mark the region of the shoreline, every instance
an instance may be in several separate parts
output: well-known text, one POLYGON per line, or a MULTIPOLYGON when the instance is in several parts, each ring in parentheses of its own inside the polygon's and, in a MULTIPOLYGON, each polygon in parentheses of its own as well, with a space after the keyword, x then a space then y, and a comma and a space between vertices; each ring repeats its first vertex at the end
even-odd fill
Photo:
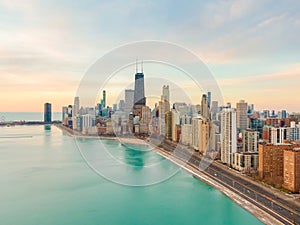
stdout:
POLYGON ((168 160, 178 166, 198 179, 203 182, 210 186, 219 191, 231 200, 237 204, 245 210, 250 213, 264 224, 271 225, 277 224, 279 225, 283 224, 275 218, 245 199, 241 196, 225 187, 222 185, 217 183, 205 174, 179 159, 174 157, 171 158, 170 155, 158 147, 153 147, 154 152, 168 160))
POLYGON ((71 137, 75 138, 90 139, 110 140, 112 140, 117 141, 124 145, 129 144, 143 146, 149 146, 149 144, 143 140, 141 139, 129 137, 124 137, 108 136, 104 136, 94 135, 96 136, 88 135, 83 135, 80 133, 72 130, 60 124, 55 124, 55 126, 71 137))
POLYGON ((150 146, 152 147, 152 151, 164 158, 175 164, 196 178, 210 186, 219 191, 231 200, 237 204, 245 210, 250 213, 263 223, 269 225, 279 224, 283 224, 271 215, 265 212, 265 211, 248 201, 238 194, 218 183, 202 172, 198 170, 189 164, 185 162, 178 158, 170 157, 171 155, 165 152, 164 150, 157 146, 153 146, 141 139, 133 138, 125 138, 127 137, 118 138, 120 137, 91 136, 79 134, 79 135, 74 134, 73 130, 64 126, 60 124, 58 125, 56 124, 55 126, 60 129, 69 136, 74 137, 90 139, 94 139, 111 140, 118 141, 122 144, 124 143, 128 144, 150 146))

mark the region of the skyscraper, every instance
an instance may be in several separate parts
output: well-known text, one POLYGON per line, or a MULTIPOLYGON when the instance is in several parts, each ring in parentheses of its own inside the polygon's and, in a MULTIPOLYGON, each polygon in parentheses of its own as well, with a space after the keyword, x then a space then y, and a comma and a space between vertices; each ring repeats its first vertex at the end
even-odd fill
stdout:
POLYGON ((134 99, 134 105, 146 105, 146 101, 144 93, 144 74, 141 72, 137 72, 135 75, 135 82, 134 99))
POLYGON ((106 92, 107 91, 103 90, 101 104, 102 108, 105 108, 106 106, 106 92))
POLYGON ((211 92, 208 92, 207 95, 208 107, 210 110, 211 106, 211 92))
POLYGON ((232 159, 233 153, 237 152, 237 136, 236 117, 236 113, 235 109, 231 108, 224 108, 221 113, 221 160, 222 162, 227 164, 228 165, 232 165, 232 159))
POLYGON ((237 109, 236 113, 237 119, 237 127, 239 130, 239 132, 243 132, 242 131, 247 129, 248 127, 248 114, 247 116, 248 109, 248 105, 244 100, 240 100, 236 105, 237 109))
POLYGON ((209 117, 209 112, 208 101, 207 97, 204 93, 202 96, 201 105, 201 114, 205 119, 209 119, 210 115, 209 117))
POLYGON ((135 81, 134 100, 134 116, 139 116, 140 119, 142 116, 142 106, 145 106, 146 104, 146 100, 144 90, 144 76, 143 71, 139 72, 138 73, 138 68, 136 67, 135 81))
POLYGON ((129 115, 130 112, 133 111, 134 99, 134 90, 130 89, 126 89, 125 92, 125 111, 126 115, 129 115))
POLYGON ((51 123, 52 119, 51 117, 52 113, 51 108, 51 104, 49 103, 45 103, 44 106, 44 122, 47 123, 51 123))
POLYGON ((168 85, 164 85, 162 88, 162 92, 161 101, 159 103, 159 132, 161 135, 165 135, 165 125, 166 127, 165 120, 165 113, 169 111, 170 110, 169 93, 169 87, 168 85))
POLYGON ((78 96, 74 98, 73 114, 74 118, 75 117, 79 114, 80 102, 79 97, 78 96))

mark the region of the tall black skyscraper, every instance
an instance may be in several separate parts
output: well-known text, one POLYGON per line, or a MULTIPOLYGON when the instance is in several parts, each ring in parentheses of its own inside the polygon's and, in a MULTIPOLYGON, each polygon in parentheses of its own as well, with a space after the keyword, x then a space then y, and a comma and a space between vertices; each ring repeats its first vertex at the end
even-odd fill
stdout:
POLYGON ((44 122, 47 123, 51 123, 52 120, 51 115, 52 115, 51 104, 49 103, 45 103, 44 106, 44 122))
POLYGON ((135 81, 134 98, 134 105, 140 105, 145 106, 146 104, 146 102, 144 90, 144 79, 143 68, 141 72, 138 72, 138 68, 136 67, 135 81))

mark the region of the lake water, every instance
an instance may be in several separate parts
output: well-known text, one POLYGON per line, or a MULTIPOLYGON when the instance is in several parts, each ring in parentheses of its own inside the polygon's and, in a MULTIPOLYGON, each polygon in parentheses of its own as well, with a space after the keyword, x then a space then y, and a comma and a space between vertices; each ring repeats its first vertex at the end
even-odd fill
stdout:
MULTIPOLYGON (((0 208, 0 224, 7 225, 83 225, 141 225, 145 224, 154 225, 213 224, 234 225, 247 224, 251 225, 262 224, 259 220, 218 191, 195 178, 185 171, 179 170, 175 175, 168 179, 153 185, 136 187, 117 184, 99 175, 89 167, 83 158, 74 139, 66 135, 60 130, 54 126, 14 126, 12 127, 0 127, 0 191, 1 195, 0 208)), ((106 162, 105 159, 98 158, 98 163, 103 164, 107 170, 111 170, 115 173, 119 171, 122 177, 126 176, 129 181, 141 176, 147 167, 147 163, 159 162, 165 159, 151 151, 139 152, 135 149, 121 145, 114 141, 104 141, 104 144, 114 156, 124 163, 122 169, 106 162)), ((89 139, 79 140, 82 149, 85 145, 90 153, 95 153, 103 150, 96 144, 98 140, 89 139)), ((165 160, 162 169, 174 168, 174 164, 165 160)), ((156 171, 151 172, 151 176, 159 175, 160 171, 156 167, 156 171)))
MULTIPOLYGON (((43 121, 44 119, 44 113, 42 112, 0 112, 0 122, 8 122, 25 120, 26 121, 43 121)), ((62 120, 62 113, 60 112, 52 112, 52 121, 57 120, 62 120)))

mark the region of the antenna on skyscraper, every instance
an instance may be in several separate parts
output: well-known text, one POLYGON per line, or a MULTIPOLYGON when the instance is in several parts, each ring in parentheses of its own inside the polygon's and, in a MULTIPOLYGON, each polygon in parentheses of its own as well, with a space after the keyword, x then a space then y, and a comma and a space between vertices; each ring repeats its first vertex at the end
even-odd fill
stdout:
POLYGON ((141 71, 143 74, 143 61, 142 59, 141 66, 141 71))
POLYGON ((136 59, 136 73, 138 73, 138 59, 136 59))

